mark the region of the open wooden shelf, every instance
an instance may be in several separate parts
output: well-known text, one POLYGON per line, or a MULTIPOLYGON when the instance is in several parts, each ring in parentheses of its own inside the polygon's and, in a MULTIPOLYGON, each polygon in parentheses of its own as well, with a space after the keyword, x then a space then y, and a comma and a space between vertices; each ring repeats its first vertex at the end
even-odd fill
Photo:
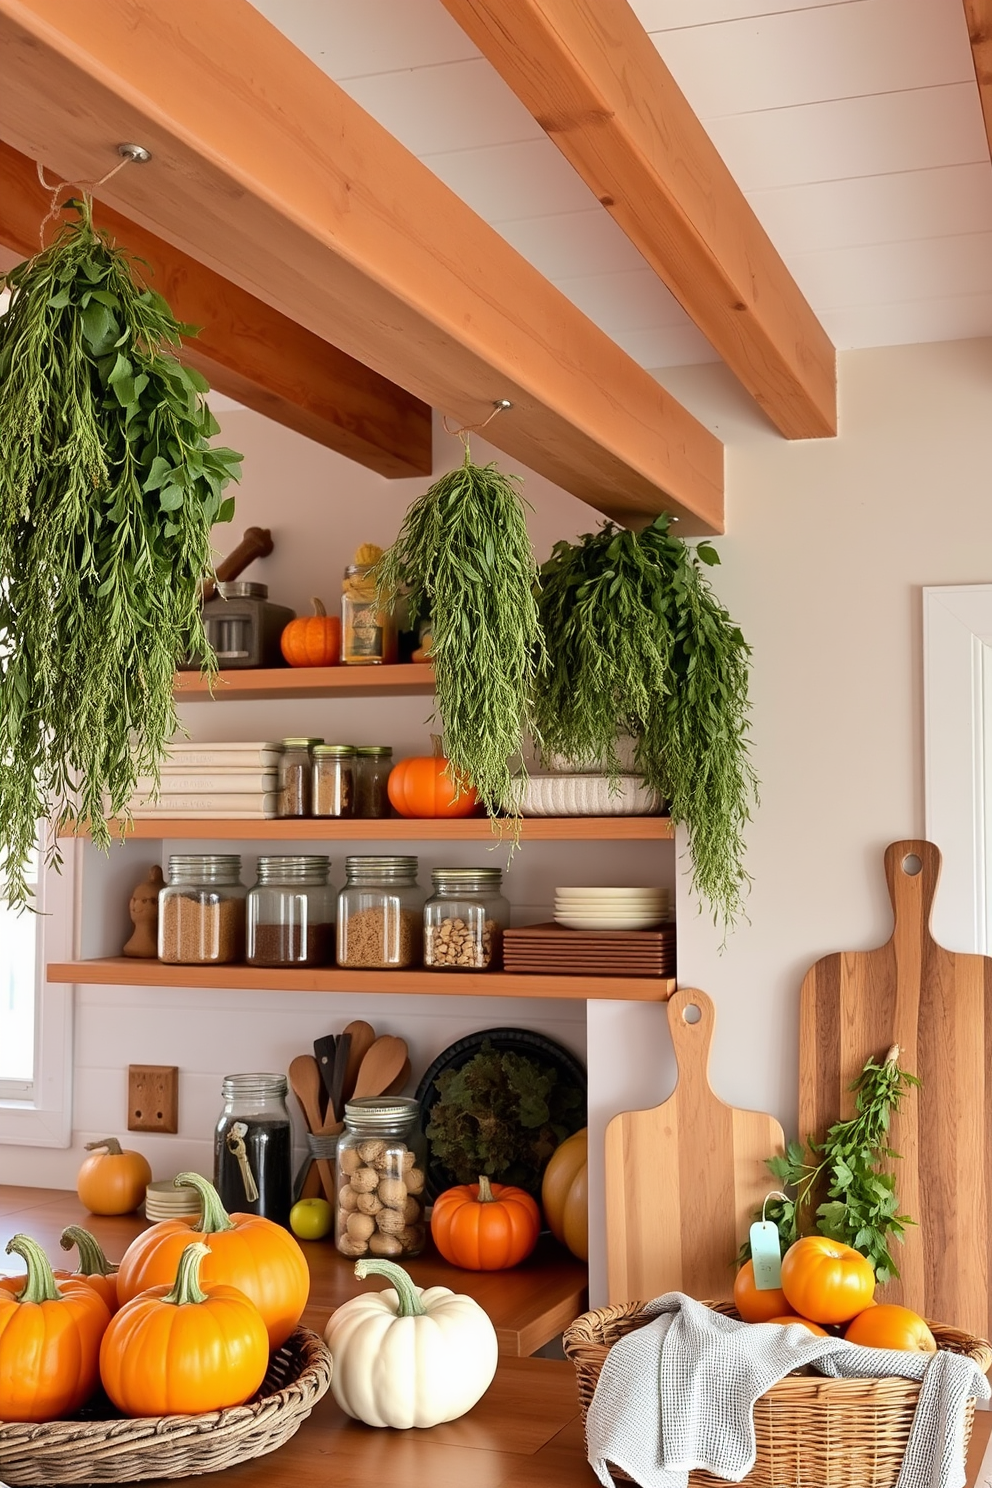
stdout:
POLYGON ((165 964, 152 960, 114 957, 48 964, 46 975, 49 983, 192 988, 218 990, 321 992, 360 992, 407 995, 416 994, 598 1000, 667 1001, 676 988, 676 980, 657 977, 618 977, 465 972, 353 970, 335 967, 304 969, 257 968, 245 965, 214 966, 165 964))
POLYGON ((175 675, 174 690, 178 702, 215 701, 246 701, 294 698, 347 697, 385 695, 421 695, 434 693, 434 669, 430 664, 408 664, 381 666, 340 666, 321 668, 289 668, 229 670, 219 672, 212 690, 198 672, 180 672, 175 675))
MULTIPOLYGON (((127 830, 125 839, 221 839, 245 841, 309 842, 362 841, 410 841, 485 842, 496 845, 513 842, 512 825, 507 823, 504 832, 494 831, 488 818, 446 819, 284 819, 156 818, 137 818, 127 830)), ((674 829, 668 817, 603 817, 529 818, 522 820, 520 834, 521 841, 664 841, 674 839, 674 829)), ((119 823, 110 823, 115 836, 120 830, 119 823)))

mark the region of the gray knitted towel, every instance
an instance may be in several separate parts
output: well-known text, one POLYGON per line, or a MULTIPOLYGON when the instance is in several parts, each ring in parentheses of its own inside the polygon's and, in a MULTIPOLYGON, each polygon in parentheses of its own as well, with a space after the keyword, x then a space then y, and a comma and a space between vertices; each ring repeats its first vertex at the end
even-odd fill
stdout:
POLYGON ((862 1347, 837 1338, 815 1336, 802 1326, 752 1325, 729 1318, 680 1293, 668 1293, 646 1306, 657 1320, 628 1334, 610 1349, 588 1411, 586 1426, 588 1459, 604 1488, 615 1488, 607 1463, 622 1469, 643 1488, 686 1488, 689 1471, 697 1468, 738 1483, 753 1467, 756 1455, 753 1410, 755 1400, 789 1372, 807 1365, 835 1378, 901 1376, 923 1383, 897 1488, 963 1488, 966 1479, 963 1444, 964 1409, 967 1397, 990 1398, 990 1384, 971 1359, 945 1351, 930 1355, 862 1347))

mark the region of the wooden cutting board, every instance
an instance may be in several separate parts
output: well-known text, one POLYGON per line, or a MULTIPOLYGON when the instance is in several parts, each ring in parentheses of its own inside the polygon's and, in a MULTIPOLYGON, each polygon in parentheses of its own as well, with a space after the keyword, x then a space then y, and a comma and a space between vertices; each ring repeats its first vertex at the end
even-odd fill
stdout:
POLYGON ((610 1302, 645 1301, 670 1290, 680 1290, 701 1299, 721 1300, 732 1295, 736 1254, 765 1195, 776 1187, 764 1160, 783 1151, 783 1131, 771 1115, 732 1108, 717 1098, 708 1084, 708 1063, 715 1021, 714 1005, 703 991, 679 988, 667 1002, 669 1025, 678 1065, 677 1085, 669 1099, 654 1109, 619 1114, 607 1126, 605 1156, 608 1286, 610 1302), (685 1013, 694 1006, 701 1013, 697 1022, 686 1021, 685 1013))
POLYGON ((892 1251, 902 1278, 885 1286, 884 1300, 903 1303, 926 1316, 987 1338, 990 1332, 990 1158, 992 1154, 992 958, 948 951, 936 944, 928 928, 942 860, 937 847, 921 839, 891 843, 883 859, 894 915, 893 936, 883 947, 867 951, 834 953, 819 960, 807 973, 801 991, 800 1072, 800 1131, 821 1137, 832 1123, 854 1113, 850 1086, 869 1057, 882 1058, 893 1043, 900 1045, 900 1066, 921 1078, 922 1088, 911 1093, 893 1122, 891 1140, 901 1159, 893 1163, 901 1209, 919 1222, 892 1251))

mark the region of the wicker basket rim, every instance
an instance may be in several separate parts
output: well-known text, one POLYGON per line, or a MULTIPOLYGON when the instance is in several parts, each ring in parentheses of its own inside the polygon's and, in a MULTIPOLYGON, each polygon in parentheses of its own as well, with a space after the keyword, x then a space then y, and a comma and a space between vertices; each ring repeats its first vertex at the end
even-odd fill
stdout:
POLYGON ((300 1371, 278 1389, 242 1405, 228 1407, 212 1412, 151 1417, 115 1417, 103 1420, 59 1420, 47 1422, 0 1422, 0 1468, 5 1445, 22 1449, 29 1440, 32 1447, 56 1449, 62 1445, 99 1446, 102 1442, 113 1448, 130 1450, 144 1441, 165 1440, 172 1442, 183 1436, 215 1438, 219 1433, 237 1434, 248 1429, 263 1412, 269 1418, 296 1407, 301 1396, 313 1389, 312 1404, 321 1398, 330 1385, 332 1356, 324 1341, 312 1331, 299 1325, 281 1347, 300 1355, 300 1371))

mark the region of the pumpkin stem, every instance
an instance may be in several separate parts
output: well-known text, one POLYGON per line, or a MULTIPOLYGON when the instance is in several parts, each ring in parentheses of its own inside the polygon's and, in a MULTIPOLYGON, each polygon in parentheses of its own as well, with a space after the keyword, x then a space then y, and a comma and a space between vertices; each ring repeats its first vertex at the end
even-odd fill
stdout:
POLYGON ((91 1151, 103 1148, 107 1149, 107 1155, 122 1155, 123 1150, 119 1141, 116 1137, 108 1137, 108 1138, 93 1142, 87 1143, 84 1150, 91 1151))
POLYGON ((236 1228, 223 1206, 216 1190, 212 1184, 200 1174, 193 1172, 182 1172, 174 1179, 175 1187, 188 1186, 193 1187, 199 1195, 201 1202, 201 1218, 193 1228, 194 1233, 205 1234, 218 1233, 236 1228))
POLYGON ((57 1287, 50 1263, 42 1247, 30 1237, 24 1234, 15 1234, 6 1245, 6 1254, 19 1254, 25 1261, 27 1269, 27 1278, 23 1288, 15 1300, 22 1303, 39 1303, 64 1300, 57 1287))
POLYGON ((319 597, 313 597, 311 600, 315 617, 325 618, 327 613, 325 605, 319 597))
POLYGON ((364 1279, 369 1275, 381 1275, 391 1282, 398 1295, 397 1317, 423 1316, 426 1312, 421 1301, 419 1291, 406 1271, 395 1263, 384 1259, 367 1258, 356 1261, 355 1274, 359 1279, 364 1279))
POLYGON ((105 1277, 116 1274, 119 1266, 110 1263, 95 1236, 85 1228, 75 1225, 65 1227, 60 1237, 60 1245, 63 1250, 70 1250, 74 1245, 78 1248, 79 1260, 77 1274, 81 1276, 97 1275, 105 1277))
POLYGON ((179 1306, 202 1303, 208 1300, 208 1294, 201 1288, 199 1280, 200 1269, 204 1258, 209 1252, 209 1247, 202 1242, 193 1242, 184 1248, 179 1259, 175 1282, 169 1291, 161 1298, 161 1302, 179 1306))
POLYGON ((487 1175, 481 1175, 478 1180, 478 1186, 477 1201, 481 1203, 490 1203, 495 1201, 495 1197, 492 1191, 490 1180, 487 1175))

